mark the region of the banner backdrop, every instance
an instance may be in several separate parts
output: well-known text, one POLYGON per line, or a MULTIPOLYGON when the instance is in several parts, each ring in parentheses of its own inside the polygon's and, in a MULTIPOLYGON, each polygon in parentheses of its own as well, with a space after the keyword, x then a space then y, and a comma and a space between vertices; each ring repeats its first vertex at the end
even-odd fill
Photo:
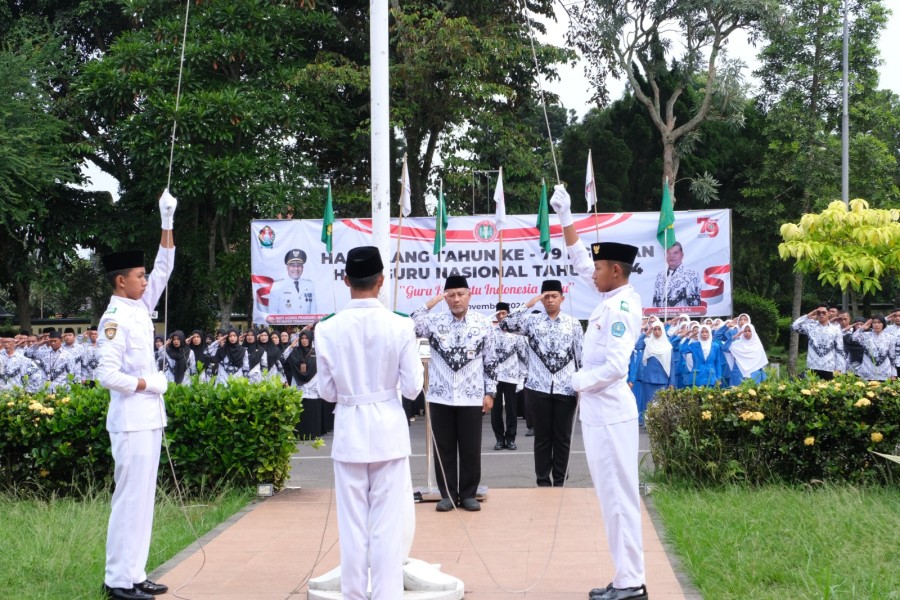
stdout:
MULTIPOLYGON (((466 275, 473 295, 470 308, 491 315, 500 296, 514 308, 539 294, 543 279, 561 279, 566 297, 562 311, 586 320, 600 299, 597 290, 581 281, 569 264, 559 223, 551 225, 552 252, 541 251, 535 215, 508 215, 502 234, 502 244, 492 216, 450 216, 446 245, 439 257, 433 254, 435 218, 404 218, 401 239, 397 310, 408 314, 441 292, 446 275, 466 275)), ((656 239, 658 213, 574 214, 576 228, 586 246, 597 240, 596 229, 601 241, 616 241, 635 245, 640 249, 630 281, 641 296, 645 314, 662 314, 665 294, 669 299, 669 315, 686 313, 692 316, 726 316, 732 313, 731 282, 731 226, 729 210, 675 212, 675 235, 683 250, 683 263, 679 264, 679 247, 669 249, 671 273, 666 284, 667 254, 656 239)), ((258 220, 251 223, 251 272, 254 300, 253 323, 277 325, 309 323, 340 308, 349 300, 349 290, 342 281, 347 250, 358 245, 371 245, 371 219, 342 219, 333 223, 333 252, 329 254, 321 240, 322 220, 258 220)), ((394 256, 398 248, 398 219, 391 219, 391 262, 385 287, 394 295, 394 256)))

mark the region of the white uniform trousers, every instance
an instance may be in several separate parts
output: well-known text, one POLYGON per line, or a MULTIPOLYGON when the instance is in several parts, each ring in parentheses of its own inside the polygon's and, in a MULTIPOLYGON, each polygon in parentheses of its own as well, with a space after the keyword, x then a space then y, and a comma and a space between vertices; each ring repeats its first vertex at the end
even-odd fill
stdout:
POLYGON ((405 514, 404 503, 411 498, 407 488, 410 480, 408 457, 373 463, 354 463, 334 461, 335 482, 341 561, 341 589, 344 600, 367 600, 368 568, 371 566, 372 600, 397 600, 403 596, 404 537, 399 533, 403 531, 405 514))
POLYGON ((600 503, 609 547, 615 570, 615 575, 612 582, 615 588, 636 587, 645 583, 645 578, 638 471, 638 457, 639 435, 637 419, 614 424, 595 426, 582 424, 582 430, 588 464, 594 487, 600 503))
POLYGON ((114 480, 115 488, 112 498, 106 548, 105 584, 112 588, 128 588, 147 579, 145 570, 150 546, 161 445, 162 427, 152 430, 110 433, 112 455, 115 462, 114 480))

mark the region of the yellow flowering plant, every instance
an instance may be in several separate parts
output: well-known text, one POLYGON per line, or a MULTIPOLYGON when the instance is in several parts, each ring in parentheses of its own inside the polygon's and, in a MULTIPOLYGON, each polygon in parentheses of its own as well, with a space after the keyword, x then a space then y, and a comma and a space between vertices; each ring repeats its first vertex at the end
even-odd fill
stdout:
POLYGON ((759 384, 747 381, 736 389, 694 388, 662 390, 648 409, 645 417, 654 464, 663 476, 706 483, 750 482, 754 483, 809 481, 813 479, 859 482, 897 482, 898 478, 885 461, 872 461, 868 451, 875 450, 897 454, 900 449, 900 381, 890 381, 872 385, 853 376, 839 376, 833 381, 821 381, 812 376, 804 380, 776 380, 759 384))

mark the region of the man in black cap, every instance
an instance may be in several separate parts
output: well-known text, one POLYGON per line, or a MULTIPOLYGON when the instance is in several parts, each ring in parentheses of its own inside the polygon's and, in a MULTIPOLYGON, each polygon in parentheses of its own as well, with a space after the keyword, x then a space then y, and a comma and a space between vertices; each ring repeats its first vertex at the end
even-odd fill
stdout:
POLYGON ((269 294, 269 313, 280 315, 304 315, 317 314, 314 283, 310 280, 302 277, 307 256, 302 249, 292 249, 286 253, 284 259, 288 277, 277 281, 273 284, 269 294))
POLYGON ((83 351, 84 347, 76 341, 76 333, 73 327, 68 327, 63 330, 63 334, 62 338, 63 342, 62 349, 71 354, 74 358, 74 380, 80 383, 83 379, 82 372, 83 351))
POLYGON ((495 307, 498 326, 495 330, 494 346, 496 367, 497 391, 491 411, 491 422, 496 441, 494 450, 517 450, 516 438, 517 432, 517 388, 522 385, 527 372, 527 354, 525 341, 523 337, 503 331, 499 326, 509 314, 510 305, 505 302, 498 302, 495 307))
POLYGON ((76 381, 79 372, 78 363, 78 356, 71 351, 63 348, 62 334, 56 330, 51 330, 47 335, 46 339, 26 351, 26 356, 33 359, 43 371, 45 380, 50 391, 55 391, 67 388, 71 381, 76 381))
POLYGON ((572 375, 577 371, 577 363, 582 351, 583 331, 577 319, 560 311, 565 298, 561 281, 548 279, 542 283, 541 293, 510 314, 500 325, 502 330, 524 336, 527 341, 528 377, 525 387, 525 401, 533 416, 534 432, 534 455, 536 482, 539 487, 563 486, 567 471, 572 429, 577 401, 571 382, 572 375), (546 311, 534 315, 530 311, 540 301, 546 311))
POLYGON ((160 245, 152 272, 146 276, 143 250, 118 252, 101 258, 113 291, 110 302, 100 321, 100 359, 98 374, 100 384, 110 390, 110 402, 106 421, 115 467, 115 489, 112 497, 106 549, 106 563, 103 590, 107 597, 116 600, 150 600, 152 596, 165 593, 168 587, 147 580, 146 565, 150 544, 162 434, 166 419, 163 395, 167 388, 166 376, 159 371, 153 346, 154 330, 150 314, 164 291, 174 264, 173 218, 177 202, 165 189, 159 200, 162 228, 160 245))
POLYGON ((476 496, 481 474, 480 454, 482 433, 482 415, 491 409, 496 394, 494 339, 492 323, 487 316, 468 310, 471 294, 465 277, 456 275, 446 278, 444 294, 433 298, 411 314, 416 326, 416 336, 430 340, 431 354, 429 365, 429 386, 426 397, 430 405, 431 422, 436 446, 435 465, 438 486, 442 497, 435 508, 439 512, 448 512, 457 505, 468 511, 481 510, 476 496), (450 310, 432 315, 428 312, 443 300, 450 310))
POLYGON ((635 397, 627 383, 628 366, 640 329, 642 309, 640 297, 628 281, 637 253, 637 247, 614 242, 593 243, 589 254, 573 225, 570 197, 562 185, 557 185, 551 202, 562 226, 570 260, 581 278, 600 292, 600 303, 590 315, 585 335, 580 371, 572 375, 572 387, 580 393, 582 432, 589 469, 601 507, 608 542, 615 569, 613 581, 605 588, 593 588, 589 593, 590 600, 647 600, 642 539, 638 467, 638 413, 635 397))
POLYGON ((410 476, 408 458, 411 452, 407 422, 400 395, 414 399, 423 388, 424 374, 412 321, 386 309, 377 298, 384 281, 383 263, 377 247, 355 247, 348 252, 344 281, 350 289, 351 300, 344 308, 316 326, 317 361, 319 394, 326 402, 336 403, 334 440, 332 445, 341 560, 341 593, 346 600, 366 600, 369 568, 371 570, 371 600, 395 600, 403 597, 403 537, 397 533, 403 530, 404 503, 411 502, 410 476))

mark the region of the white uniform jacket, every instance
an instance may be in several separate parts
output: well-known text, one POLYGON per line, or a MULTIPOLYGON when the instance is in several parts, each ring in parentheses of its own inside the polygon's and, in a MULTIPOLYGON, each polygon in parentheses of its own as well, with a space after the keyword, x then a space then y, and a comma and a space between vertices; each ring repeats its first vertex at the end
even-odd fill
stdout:
POLYGON ((166 425, 165 407, 162 395, 145 392, 136 392, 139 378, 145 378, 158 371, 154 346, 154 331, 150 313, 155 307, 163 291, 174 264, 174 250, 160 247, 144 293, 140 301, 112 295, 110 303, 99 324, 100 362, 98 372, 100 384, 110 390, 110 404, 107 416, 107 430, 112 433, 158 429, 166 425))
MULTIPOLYGON (((590 315, 583 345, 581 370, 573 374, 571 381, 573 388, 581 394, 581 421, 588 426, 601 426, 637 419, 638 415, 635 397, 627 383, 628 368, 632 352, 640 332, 642 307, 640 297, 629 283, 606 294, 600 294, 601 302, 590 315)), ((569 256, 579 276, 593 287, 592 275, 594 267, 587 249, 580 244, 568 248, 569 256)))
POLYGON ((279 315, 308 314, 317 314, 317 309, 315 295, 315 288, 313 282, 305 278, 295 280, 288 277, 274 282, 269 293, 269 313, 279 315))
POLYGON ((407 457, 411 452, 407 420, 399 393, 408 398, 416 398, 424 384, 424 369, 420 358, 412 321, 388 310, 376 299, 352 299, 342 311, 316 325, 317 377, 320 398, 336 404, 332 458, 337 461, 363 463, 379 462, 407 457))

